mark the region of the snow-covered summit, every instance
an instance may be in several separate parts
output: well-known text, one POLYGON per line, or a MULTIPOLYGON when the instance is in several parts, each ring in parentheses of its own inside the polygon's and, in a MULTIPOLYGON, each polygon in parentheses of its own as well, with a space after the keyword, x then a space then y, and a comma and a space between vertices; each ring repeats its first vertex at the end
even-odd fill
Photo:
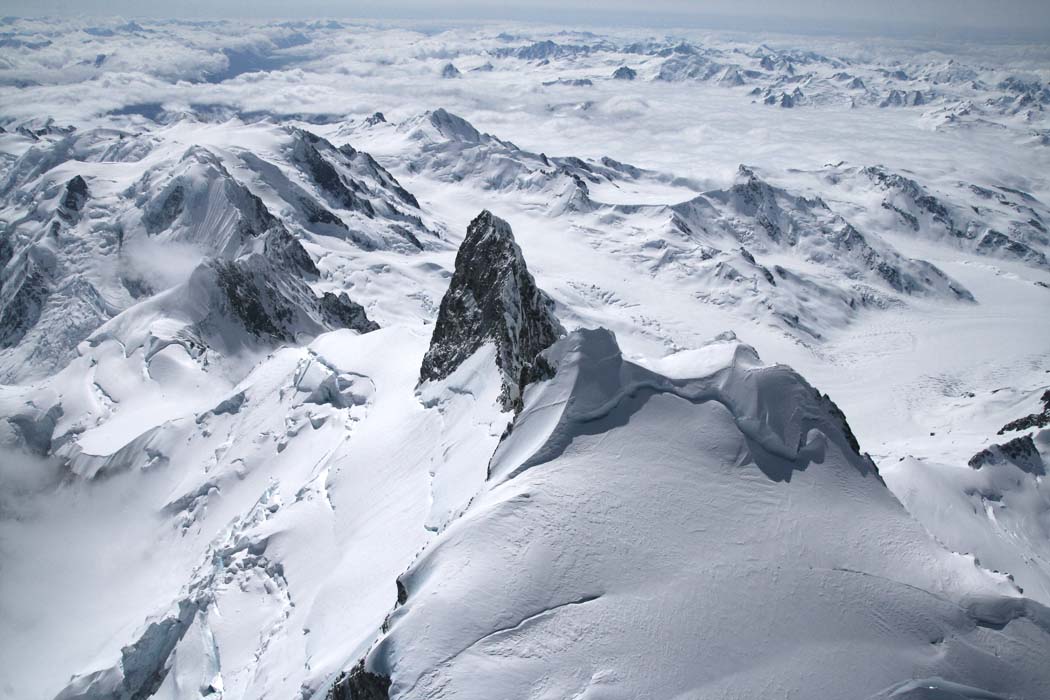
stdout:
MULTIPOLYGON (((394 250, 410 254, 428 246, 441 245, 439 235, 425 224, 418 200, 369 154, 346 145, 338 149, 326 140, 299 127, 231 121, 213 126, 182 119, 151 134, 132 134, 102 129, 40 135, 10 163, 0 194, 5 230, 0 252, 0 374, 7 382, 34 379, 60 368, 74 356, 77 345, 111 317, 185 282, 205 259, 235 261, 244 256, 261 255, 274 265, 279 277, 295 276, 312 286, 325 279, 307 248, 316 256, 334 248, 345 255, 344 242, 363 250, 394 250)), ((332 289, 317 289, 318 298, 332 289)))
POLYGON ((1050 609, 1020 596, 1008 580, 975 566, 972 558, 946 552, 901 508, 855 443, 836 406, 786 366, 763 366, 754 351, 728 338, 695 352, 668 377, 624 360, 608 330, 575 331, 546 352, 558 373, 525 391, 524 408, 490 462, 490 480, 459 520, 442 533, 398 580, 399 604, 384 624, 384 632, 362 664, 337 680, 328 698, 524 697, 541 685, 556 697, 646 697, 656 681, 670 697, 758 696, 772 688, 789 695, 816 692, 829 697, 920 697, 903 691, 909 682, 936 689, 945 677, 972 696, 1040 696, 1050 685, 1046 670, 1030 666, 1050 639, 1050 609))
POLYGON ((779 36, 766 41, 715 32, 586 31, 529 26, 3 18, 0 53, 0 698, 242 699, 843 697, 848 698, 1046 698, 1050 563, 1049 209, 1050 81, 1045 48, 779 36))

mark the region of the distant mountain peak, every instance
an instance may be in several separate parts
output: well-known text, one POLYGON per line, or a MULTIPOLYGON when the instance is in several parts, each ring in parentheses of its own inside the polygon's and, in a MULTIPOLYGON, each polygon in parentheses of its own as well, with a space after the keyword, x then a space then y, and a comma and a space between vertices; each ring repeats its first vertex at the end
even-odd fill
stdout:
POLYGON ((451 140, 475 143, 481 142, 482 135, 475 127, 466 120, 441 108, 439 108, 428 113, 428 120, 442 136, 451 140))

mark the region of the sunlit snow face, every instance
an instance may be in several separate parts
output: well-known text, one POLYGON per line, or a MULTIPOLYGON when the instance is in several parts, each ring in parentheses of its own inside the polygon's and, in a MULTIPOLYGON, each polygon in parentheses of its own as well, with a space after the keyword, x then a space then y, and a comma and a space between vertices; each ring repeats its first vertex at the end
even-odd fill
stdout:
MULTIPOLYGON (((77 21, 0 20, 0 186, 0 229, 47 272, 25 288, 31 301, 52 292, 42 316, 18 310, 32 334, 0 352, 0 447, 19 446, 16 459, 0 453, 0 629, 3 695, 52 698, 75 672, 99 682, 166 682, 155 697, 183 697, 187 688, 239 697, 317 696, 383 633, 408 650, 397 676, 432 657, 442 668, 487 648, 505 670, 523 653, 546 679, 552 656, 575 686, 551 697, 605 697, 632 663, 642 697, 655 679, 714 673, 734 687, 772 688, 782 668, 804 688, 810 671, 869 673, 872 693, 971 642, 922 622, 943 606, 946 624, 1000 649, 1016 628, 987 630, 944 593, 1016 593, 1007 570, 1038 600, 1048 600, 1045 480, 967 467, 967 458, 1043 386, 1050 330, 1044 320, 1050 160, 1046 114, 1013 101, 1050 78, 1046 47, 611 29, 598 33, 525 24, 77 21), (464 230, 484 207, 513 224, 514 244, 460 266, 464 230), (977 249, 990 227, 1034 244, 1031 260, 977 249), (513 261, 495 296, 464 292, 462 269, 496 270, 513 261), (425 359, 447 325, 455 368, 427 377, 425 359), (562 331, 575 332, 529 372, 520 364, 562 331), (633 663, 672 641, 654 673, 633 663), (940 542, 982 559, 946 551, 891 496, 887 484, 940 542), (152 644, 163 616, 182 639, 152 644), (442 324, 443 299, 459 300, 458 323, 442 324), (492 326, 532 341, 491 344, 492 326), (756 675, 721 674, 727 657, 756 675), (54 450, 64 469, 29 454, 54 450), (444 598, 445 619, 421 611, 444 598), (886 470, 877 478, 857 442, 886 470), (812 388, 832 394, 846 419, 812 388), (63 207, 72 181, 76 212, 63 207)), ((469 686, 484 697, 523 697, 539 684, 523 675, 520 692, 469 686)), ((1025 683, 1029 674, 1007 670, 991 680, 1025 683)))

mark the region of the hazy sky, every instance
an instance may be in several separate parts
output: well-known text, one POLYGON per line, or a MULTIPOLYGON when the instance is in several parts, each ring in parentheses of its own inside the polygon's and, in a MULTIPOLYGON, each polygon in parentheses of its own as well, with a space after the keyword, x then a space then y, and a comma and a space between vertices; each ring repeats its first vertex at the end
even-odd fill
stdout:
POLYGON ((601 25, 620 24, 796 31, 800 30, 908 34, 992 34, 1050 38, 1050 0, 647 0, 643 2, 623 0, 506 0, 502 2, 479 0, 430 1, 422 0, 175 0, 0 0, 0 13, 23 15, 109 15, 196 18, 235 17, 346 17, 439 20, 479 19, 566 22, 601 25))

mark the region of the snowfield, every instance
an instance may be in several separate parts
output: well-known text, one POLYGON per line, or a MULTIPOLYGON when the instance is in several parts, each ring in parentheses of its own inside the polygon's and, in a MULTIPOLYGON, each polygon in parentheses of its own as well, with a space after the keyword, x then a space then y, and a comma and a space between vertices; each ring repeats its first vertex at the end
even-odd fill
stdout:
POLYGON ((691 359, 705 369, 723 365, 708 377, 670 379, 623 361, 608 330, 578 331, 550 350, 559 374, 533 391, 511 435, 498 448, 489 469, 491 487, 399 578, 406 600, 386 624, 391 629, 368 657, 364 668, 392 678, 392 697, 646 697, 658 686, 665 697, 799 697, 890 696, 914 676, 947 678, 1003 696, 1039 697, 1050 682, 1038 662, 1050 639, 1045 607, 1019 599, 1007 581, 938 546, 881 484, 871 463, 854 451, 832 404, 784 367, 762 367, 751 348, 725 340, 691 359), (1017 620, 1001 628, 1002 614, 1017 620))
POLYGON ((1050 54, 1044 46, 959 44, 504 25, 431 27, 341 22, 206 23, 10 19, 0 41, 0 698, 16 700, 511 698, 919 698, 1036 700, 1050 696, 1050 178, 1050 54))

